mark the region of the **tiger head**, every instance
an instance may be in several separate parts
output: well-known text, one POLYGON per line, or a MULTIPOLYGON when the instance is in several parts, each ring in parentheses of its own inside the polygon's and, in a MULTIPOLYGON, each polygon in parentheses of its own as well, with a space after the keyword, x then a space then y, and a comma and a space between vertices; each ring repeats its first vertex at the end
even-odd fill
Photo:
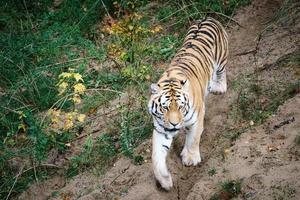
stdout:
POLYGON ((189 109, 188 86, 188 81, 186 80, 182 81, 174 79, 169 80, 165 80, 161 81, 157 84, 151 84, 151 97, 149 102, 148 107, 150 113, 154 119, 154 123, 155 127, 160 129, 161 131, 168 132, 173 132, 177 131, 183 127, 184 122, 184 118, 187 114, 189 109))

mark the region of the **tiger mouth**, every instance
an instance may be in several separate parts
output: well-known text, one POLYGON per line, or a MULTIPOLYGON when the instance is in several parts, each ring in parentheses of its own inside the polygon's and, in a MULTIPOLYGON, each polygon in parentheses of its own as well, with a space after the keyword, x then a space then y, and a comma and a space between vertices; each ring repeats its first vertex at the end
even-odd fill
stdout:
POLYGON ((172 132, 179 131, 181 129, 174 128, 170 129, 168 128, 164 128, 165 131, 172 132))

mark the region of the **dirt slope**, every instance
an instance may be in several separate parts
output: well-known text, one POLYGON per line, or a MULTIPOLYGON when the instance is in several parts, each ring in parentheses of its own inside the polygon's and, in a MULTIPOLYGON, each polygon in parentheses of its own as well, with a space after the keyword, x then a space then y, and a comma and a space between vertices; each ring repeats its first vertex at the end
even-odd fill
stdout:
POLYGON ((277 67, 281 58, 298 50, 300 46, 300 19, 299 14, 292 23, 279 23, 272 26, 277 12, 283 5, 283 1, 261 0, 254 0, 251 5, 240 9, 234 18, 242 27, 233 23, 228 29, 230 40, 230 57, 228 67, 229 88, 227 94, 220 96, 209 95, 207 99, 207 111, 205 119, 205 128, 200 147, 203 163, 197 167, 185 167, 181 164, 180 155, 184 140, 183 133, 176 139, 168 159, 168 165, 173 178, 174 188, 169 192, 165 192, 157 187, 151 168, 151 140, 146 141, 137 149, 144 157, 145 163, 139 166, 133 165, 130 160, 123 158, 119 159, 111 169, 102 177, 96 177, 92 174, 87 173, 79 175, 66 184, 59 181, 43 186, 43 190, 33 186, 18 199, 58 199, 62 197, 51 197, 51 192, 56 190, 72 199, 90 200, 97 199, 124 199, 128 200, 139 199, 208 199, 220 189, 220 182, 227 180, 242 180, 242 192, 237 198, 242 199, 300 199, 300 148, 295 142, 296 136, 300 134, 300 95, 298 94, 284 103, 275 115, 271 116, 264 124, 258 126, 254 125, 241 134, 239 138, 233 142, 224 136, 228 130, 239 128, 235 123, 230 111, 239 98, 239 93, 233 89, 233 85, 241 78, 256 73, 254 81, 260 84, 276 84, 280 82, 287 82, 296 78, 297 74, 277 67), (207 172, 214 167, 216 175, 210 176, 207 172), (290 123, 285 125, 279 124, 289 118, 293 119, 290 123), (227 155, 223 155, 224 149, 228 150, 227 155), (275 125, 282 126, 274 129, 275 125))

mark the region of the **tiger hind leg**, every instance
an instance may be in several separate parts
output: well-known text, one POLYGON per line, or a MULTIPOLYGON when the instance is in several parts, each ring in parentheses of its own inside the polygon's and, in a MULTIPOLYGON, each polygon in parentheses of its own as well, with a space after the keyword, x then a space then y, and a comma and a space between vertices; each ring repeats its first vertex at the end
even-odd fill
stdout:
POLYGON ((226 72, 225 68, 223 66, 223 70, 216 70, 214 71, 210 82, 208 87, 208 91, 211 93, 216 94, 223 94, 227 91, 227 87, 226 72))

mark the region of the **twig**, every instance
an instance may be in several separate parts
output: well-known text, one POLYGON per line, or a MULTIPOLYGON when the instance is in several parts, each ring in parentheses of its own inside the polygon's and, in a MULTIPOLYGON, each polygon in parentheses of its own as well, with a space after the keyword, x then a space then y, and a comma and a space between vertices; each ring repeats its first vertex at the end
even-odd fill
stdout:
POLYGON ((82 135, 79 136, 71 140, 70 142, 74 142, 75 141, 83 138, 87 136, 95 133, 101 130, 102 129, 97 129, 95 130, 94 130, 90 133, 89 133, 82 135))
POLYGON ((293 117, 289 117, 291 118, 286 119, 278 124, 274 125, 273 129, 275 130, 278 129, 283 126, 291 123, 295 121, 295 118, 293 117))
MULTIPOLYGON (((66 95, 61 98, 54 103, 49 109, 49 110, 52 109, 58 104, 62 101, 65 102, 68 97, 74 95, 74 93, 72 93, 67 95, 66 95)), ((46 120, 47 114, 48 113, 45 113, 43 118, 42 119, 40 123, 40 126, 42 126, 42 123, 43 125, 45 118, 46 120)))
MULTIPOLYGON (((61 167, 53 164, 49 164, 45 163, 46 164, 41 164, 35 167, 50 167, 59 168, 63 168, 61 167)), ((31 167, 27 169, 22 172, 21 175, 35 168, 33 167, 31 167)), ((13 177, 15 178, 18 176, 13 177)))
POLYGON ((130 165, 129 165, 124 169, 122 170, 120 174, 115 177, 111 182, 110 185, 114 183, 116 180, 118 178, 123 174, 129 169, 130 165))
POLYGON ((23 165, 19 172, 15 177, 15 180, 11 188, 10 189, 10 190, 6 198, 6 200, 8 200, 10 195, 11 195, 13 189, 15 185, 16 184, 19 177, 19 175, 20 177, 23 172, 24 166, 25 165, 23 165))
MULTIPOLYGON (((213 14, 220 15, 230 20, 231 21, 235 22, 236 24, 242 28, 246 28, 243 26, 237 21, 231 17, 219 12, 212 11, 208 11, 206 12, 199 12, 190 14, 190 16, 194 15, 203 14, 213 14)), ((174 26, 174 25, 179 23, 180 22, 182 21, 177 21, 179 22, 176 22, 172 24, 168 25, 168 27, 170 27, 174 26)))
POLYGON ((15 110, 13 110, 7 107, 3 106, 0 106, 3 108, 7 110, 16 114, 18 114, 20 113, 15 110))
POLYGON ((106 12, 107 16, 110 16, 108 17, 112 18, 108 11, 107 7, 106 6, 102 0, 101 1, 101 2, 106 12))
POLYGON ((34 160, 33 161, 33 167, 35 179, 38 184, 39 182, 37 175, 36 168, 36 164, 34 160))
MULTIPOLYGON (((92 9, 96 8, 95 7, 99 2, 99 0, 95 1, 96 2, 92 5, 93 6, 88 9, 90 10, 87 10, 85 14, 78 22, 78 23, 75 24, 78 25, 82 22, 82 21, 89 13, 92 9)), ((74 28, 72 31, 73 31, 76 29, 74 28)))
POLYGON ((111 59, 115 64, 119 70, 121 68, 121 64, 116 61, 113 57, 109 57, 109 55, 107 58, 111 59))
POLYGON ((256 53, 257 49, 256 48, 248 51, 247 51, 235 54, 232 56, 239 56, 246 55, 252 53, 256 53))
POLYGON ((59 62, 43 66, 37 68, 37 69, 46 68, 59 65, 73 62, 80 61, 82 60, 96 58, 94 57, 86 57, 82 58, 78 58, 62 62, 59 62))
POLYGON ((87 91, 106 91, 113 92, 121 94, 126 94, 123 92, 119 91, 106 88, 89 88, 91 89, 87 89, 87 91))
POLYGON ((34 28, 31 17, 30 16, 28 10, 27 5, 25 0, 23 0, 23 1, 26 11, 27 16, 25 16, 29 19, 31 26, 32 30, 34 28))
POLYGON ((188 7, 198 4, 200 3, 191 3, 193 4, 186 5, 174 12, 169 15, 168 16, 163 18, 164 19, 159 20, 159 22, 160 22, 171 17, 177 13, 180 12, 188 7))
POLYGON ((219 12, 211 11, 207 12, 203 12, 205 13, 210 14, 215 14, 220 15, 234 22, 239 26, 242 28, 246 28, 243 26, 237 21, 231 17, 219 12))
POLYGON ((177 199, 180 200, 180 192, 179 179, 177 179, 177 199))

